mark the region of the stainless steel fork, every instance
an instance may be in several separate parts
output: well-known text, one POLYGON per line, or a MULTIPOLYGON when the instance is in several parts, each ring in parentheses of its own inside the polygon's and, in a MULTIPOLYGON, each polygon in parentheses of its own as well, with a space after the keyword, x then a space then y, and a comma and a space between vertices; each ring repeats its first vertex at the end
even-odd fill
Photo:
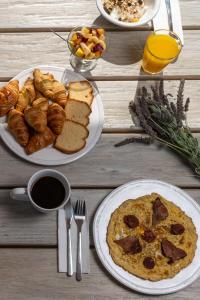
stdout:
POLYGON ((81 229, 82 231, 82 226, 86 218, 86 208, 85 201, 79 200, 77 200, 75 207, 74 214, 74 218, 77 225, 77 231, 78 235, 77 244, 77 255, 76 274, 76 279, 79 281, 83 280, 82 279, 82 234, 81 229))

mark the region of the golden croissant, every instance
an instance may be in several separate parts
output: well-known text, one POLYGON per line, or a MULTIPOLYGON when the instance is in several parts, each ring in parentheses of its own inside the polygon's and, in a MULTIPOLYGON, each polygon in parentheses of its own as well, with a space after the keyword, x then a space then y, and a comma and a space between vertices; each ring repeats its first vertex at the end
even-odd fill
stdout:
POLYGON ((41 110, 47 112, 49 104, 48 101, 48 99, 43 96, 39 91, 36 91, 36 99, 32 102, 32 106, 34 107, 38 107, 41 110))
POLYGON ((42 132, 46 129, 47 123, 47 114, 43 111, 41 110, 37 107, 30 107, 24 111, 25 119, 29 126, 31 126, 34 130, 38 132, 42 132))
POLYGON ((50 99, 55 102, 64 107, 66 105, 67 99, 67 92, 63 84, 56 80, 55 79, 52 74, 46 73, 48 74, 43 74, 39 69, 35 69, 33 73, 34 76, 34 80, 36 88, 46 97, 50 99))
POLYGON ((25 150, 27 154, 31 154, 44 148, 54 143, 55 137, 53 133, 50 129, 51 128, 46 127, 44 132, 40 133, 34 133, 32 137, 29 139, 29 143, 28 144, 25 148, 25 150))
POLYGON ((47 118, 48 124, 52 131, 57 135, 58 135, 61 133, 66 117, 64 109, 59 105, 56 103, 54 103, 49 106, 47 114, 47 118))
POLYGON ((7 114, 10 110, 12 108, 15 106, 18 100, 19 96, 19 84, 18 80, 11 80, 7 85, 0 89, 0 117, 1 117, 7 114))
POLYGON ((23 114, 15 109, 14 109, 10 111, 8 117, 8 127, 11 132, 14 136, 20 145, 24 147, 28 144, 29 138, 29 130, 27 125, 26 124, 23 114))
POLYGON ((16 107, 16 109, 23 112, 29 105, 31 105, 34 100, 36 96, 35 87, 34 88, 34 83, 33 79, 29 78, 25 81, 25 82, 23 87, 19 94, 19 98, 16 107))

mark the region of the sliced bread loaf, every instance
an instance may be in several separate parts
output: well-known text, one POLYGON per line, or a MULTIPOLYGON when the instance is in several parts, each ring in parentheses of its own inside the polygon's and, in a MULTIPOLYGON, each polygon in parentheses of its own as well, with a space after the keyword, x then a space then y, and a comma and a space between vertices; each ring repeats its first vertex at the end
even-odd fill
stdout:
POLYGON ((87 128, 80 124, 69 120, 66 120, 63 127, 61 134, 58 136, 56 140, 55 147, 56 148, 65 153, 70 154, 77 152, 84 148, 86 144, 86 140, 89 134, 87 128))
POLYGON ((68 97, 69 99, 73 99, 85 102, 90 106, 92 105, 93 99, 94 98, 93 93, 93 89, 91 85, 88 81, 78 81, 76 82, 70 82, 68 86, 68 97))
POLYGON ((91 109, 89 105, 85 102, 79 101, 80 100, 69 99, 66 104, 65 109, 66 119, 76 122, 85 126, 87 126, 89 123, 89 116, 91 112, 91 109))

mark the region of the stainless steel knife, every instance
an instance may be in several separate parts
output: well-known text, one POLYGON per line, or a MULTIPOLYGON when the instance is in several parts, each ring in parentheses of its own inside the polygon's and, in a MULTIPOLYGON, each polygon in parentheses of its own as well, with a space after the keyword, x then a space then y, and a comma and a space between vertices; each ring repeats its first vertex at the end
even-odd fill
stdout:
POLYGON ((73 274, 73 269, 72 254, 72 250, 71 233, 71 225, 73 217, 73 209, 70 198, 65 207, 66 222, 67 230, 67 274, 68 276, 72 276, 73 274))

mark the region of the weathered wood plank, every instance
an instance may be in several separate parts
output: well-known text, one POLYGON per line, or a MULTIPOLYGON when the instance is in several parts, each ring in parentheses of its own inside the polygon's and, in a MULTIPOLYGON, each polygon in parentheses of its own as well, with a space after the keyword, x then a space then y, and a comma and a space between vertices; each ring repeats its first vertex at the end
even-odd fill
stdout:
MULTIPOLYGON (((0 190, 0 246, 37 246, 57 246, 57 220, 56 213, 44 214, 39 213, 28 203, 20 202, 12 200, 9 197, 10 190, 0 190)), ((110 189, 72 189, 72 202, 75 202, 78 198, 86 201, 88 216, 90 227, 90 245, 94 246, 92 231, 93 217, 98 206, 101 202, 112 190, 110 189)), ((200 195, 199 190, 185 190, 197 201, 200 205, 200 195)))
MULTIPOLYGON (((67 45, 61 40, 53 34, 48 32, 39 33, 12 33, 0 34, 0 64, 1 66, 0 77, 12 77, 22 70, 34 65, 42 64, 46 64, 69 67, 69 51, 67 45)), ((128 76, 142 76, 143 74, 140 69, 144 45, 146 38, 149 33, 145 31, 136 31, 132 32, 124 32, 119 36, 118 32, 107 32, 109 44, 108 49, 103 58, 99 60, 97 67, 89 75, 103 78, 106 77, 108 78, 116 76, 121 76, 121 78, 128 76)), ((200 77, 200 61, 199 50, 200 46, 199 31, 185 31, 185 45, 181 54, 177 62, 168 66, 164 72, 164 75, 169 76, 177 76, 181 77, 191 75, 195 75, 200 77)), ((66 38, 67 34, 61 33, 66 38)))
MULTIPOLYGON (((96 21, 107 28, 114 28, 112 24, 107 22, 104 18, 100 17, 100 13, 96 7, 96 0, 79 0, 78 2, 75 0, 68 1, 62 0, 57 0, 55 6, 55 1, 51 0, 50 1, 44 0, 43 1, 37 0, 33 2, 26 0, 18 1, 20 0, 1 0, 0 7, 1 23, 0 28, 46 28, 50 27, 65 28, 70 28, 84 24, 90 24, 96 21)), ((191 26, 200 26, 199 14, 200 4, 198 0, 180 0, 183 26, 186 27, 191 26)))
MULTIPOLYGON (((113 146, 124 138, 132 136, 127 134, 103 134, 101 139, 97 145, 88 155, 77 161, 68 165, 59 166, 55 168, 66 174, 72 185, 77 187, 90 186, 98 187, 105 186, 103 187, 117 186, 130 180, 146 178, 159 179, 170 182, 183 187, 200 187, 200 181, 198 177, 195 177, 193 172, 190 167, 186 164, 175 154, 167 149, 163 149, 156 145, 145 145, 136 143, 117 148, 113 146)), ((24 161, 12 153, 1 141, 0 146, 1 170, 0 183, 0 187, 25 185, 29 177, 36 171, 43 168, 24 161)))
MULTIPOLYGON (((152 81, 143 81, 139 82, 135 81, 97 81, 95 84, 97 85, 103 101, 105 117, 104 130, 124 130, 124 131, 132 129, 137 131, 137 128, 132 121, 131 116, 128 109, 129 104, 134 98, 138 88, 142 86, 150 86, 156 83, 152 81)), ((186 81, 185 88, 185 98, 189 96, 191 100, 190 107, 187 118, 189 126, 193 129, 196 130, 200 129, 200 117, 199 119, 200 111, 199 101, 200 89, 200 81, 186 81)), ((165 81, 165 90, 167 94, 169 92, 176 96, 179 83, 179 81, 165 81)), ((6 83, 4 82, 0 82, 0 87, 6 83)))
MULTIPOLYGON (((64 299, 71 300, 142 300, 155 299, 155 297, 145 296, 137 293, 123 286, 113 278, 111 276, 104 268, 101 264, 94 250, 92 250, 90 255, 91 259, 91 273, 83 276, 83 280, 81 282, 77 282, 74 278, 67 278, 65 274, 57 273, 57 257, 56 249, 0 249, 1 267, 0 277, 1 291, 1 298, 9 300, 34 300, 53 299, 62 300, 64 299)), ((176 293, 170 295, 162 296, 162 300, 178 300, 199 299, 199 288, 200 280, 198 279, 189 287, 176 293)))

